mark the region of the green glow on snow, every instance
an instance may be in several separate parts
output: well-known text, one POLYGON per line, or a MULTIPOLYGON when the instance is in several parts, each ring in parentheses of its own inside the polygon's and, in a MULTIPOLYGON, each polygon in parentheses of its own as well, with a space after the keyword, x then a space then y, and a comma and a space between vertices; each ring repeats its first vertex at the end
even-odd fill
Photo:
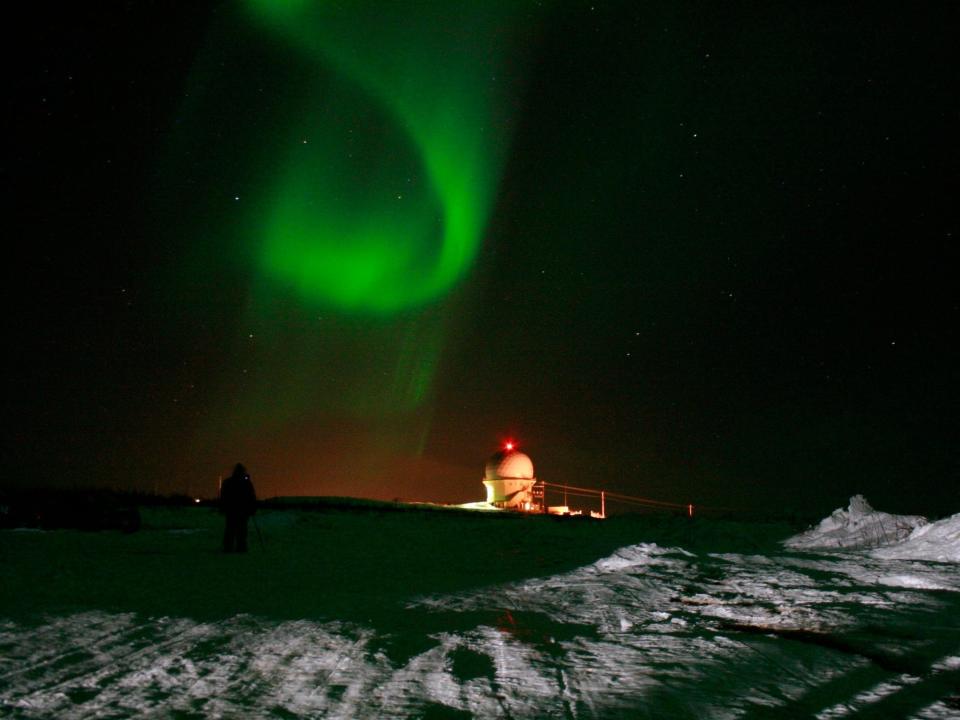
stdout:
POLYGON ((268 26, 327 78, 332 71, 336 79, 319 85, 287 138, 288 156, 281 158, 263 223, 260 256, 261 269, 278 283, 293 288, 305 300, 354 312, 390 314, 440 298, 467 272, 476 257, 491 208, 505 150, 509 124, 503 78, 498 77, 505 51, 504 10, 519 4, 426 2, 403 8, 393 3, 247 0, 253 17, 268 26))

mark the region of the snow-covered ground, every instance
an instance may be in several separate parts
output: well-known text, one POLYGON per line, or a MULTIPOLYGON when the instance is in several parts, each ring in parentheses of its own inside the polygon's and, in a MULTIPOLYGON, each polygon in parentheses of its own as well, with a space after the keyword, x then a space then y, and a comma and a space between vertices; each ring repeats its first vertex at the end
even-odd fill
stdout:
MULTIPOLYGON (((66 608, 34 618, 19 612, 5 621, 0 604, 0 716, 23 718, 162 717, 423 717, 606 718, 873 717, 960 718, 960 570, 956 563, 913 559, 922 547, 925 559, 942 560, 934 546, 956 543, 957 519, 921 526, 896 546, 909 558, 879 557, 885 550, 713 552, 654 542, 630 543, 578 567, 479 586, 395 596, 396 613, 367 621, 360 614, 294 619, 247 613, 208 618, 125 611, 118 608, 66 608)), ((323 516, 292 516, 265 528, 273 543, 292 548, 323 516)), ((200 527, 194 535, 163 530, 172 548, 214 531, 200 527)), ((411 519, 410 535, 434 533, 430 521, 411 519)), ((480 575, 496 553, 475 558, 480 575)), ((170 563, 184 562, 174 549, 170 563)))

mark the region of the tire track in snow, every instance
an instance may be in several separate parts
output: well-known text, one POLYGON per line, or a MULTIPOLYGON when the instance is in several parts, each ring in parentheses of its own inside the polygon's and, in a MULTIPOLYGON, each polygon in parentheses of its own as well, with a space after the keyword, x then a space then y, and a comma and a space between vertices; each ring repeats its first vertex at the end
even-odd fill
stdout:
MULTIPOLYGON (((170 655, 171 651, 181 650, 210 635, 212 629, 208 626, 191 624, 183 629, 187 621, 174 622, 175 634, 160 642, 149 639, 132 649, 118 655, 110 649, 127 647, 131 644, 115 643, 109 647, 102 645, 91 647, 96 652, 85 661, 71 667, 69 675, 57 677, 51 682, 14 689, 20 697, 10 704, 20 708, 41 709, 49 706, 52 700, 68 697, 68 690, 83 688, 98 695, 107 682, 130 673, 124 667, 133 663, 153 665, 158 658, 170 655)), ((148 620, 140 623, 136 623, 121 631, 106 636, 110 639, 126 636, 153 635, 157 624, 148 620)), ((76 650, 72 649, 60 656, 65 657, 76 650)))
MULTIPOLYGON (((117 630, 117 625, 132 621, 134 615, 111 616, 98 613, 85 613, 78 616, 55 619, 52 624, 27 634, 21 633, 18 637, 25 640, 26 652, 20 650, 17 654, 22 657, 33 656, 29 664, 17 668, 0 676, 0 681, 6 682, 14 678, 33 674, 42 669, 56 669, 68 657, 81 654, 94 657, 84 657, 84 661, 91 664, 98 656, 111 657, 112 644, 123 644, 123 638, 152 626, 149 622, 140 623, 117 630), (30 653, 30 648, 49 647, 51 652, 37 656, 36 652, 30 653), (108 626, 111 630, 98 636, 90 631, 108 626), (92 627, 88 624, 93 618, 97 618, 92 627), (62 649, 66 642, 68 649, 62 649)), ((37 677, 38 682, 43 677, 37 677)))

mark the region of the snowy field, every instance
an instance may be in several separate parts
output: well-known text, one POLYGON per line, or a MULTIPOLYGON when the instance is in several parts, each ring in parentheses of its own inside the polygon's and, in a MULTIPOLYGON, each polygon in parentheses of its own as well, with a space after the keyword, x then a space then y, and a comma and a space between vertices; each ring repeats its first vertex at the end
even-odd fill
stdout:
POLYGON ((933 524, 889 518, 855 503, 784 546, 789 527, 677 518, 613 519, 603 522, 467 516, 443 512, 261 511, 247 556, 224 556, 217 552, 220 518, 205 508, 149 511, 139 533, 7 530, 0 532, 0 716, 14 718, 174 717, 179 718, 411 717, 614 718, 960 718, 960 516, 933 524))

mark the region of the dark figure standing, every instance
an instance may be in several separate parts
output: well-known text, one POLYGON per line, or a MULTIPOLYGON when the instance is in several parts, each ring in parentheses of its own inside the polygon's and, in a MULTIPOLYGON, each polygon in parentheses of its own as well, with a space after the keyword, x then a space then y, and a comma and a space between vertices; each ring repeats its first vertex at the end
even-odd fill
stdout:
POLYGON ((238 463, 235 467, 233 474, 222 482, 220 493, 220 510, 225 516, 225 529, 223 543, 223 552, 247 552, 247 527, 249 518, 256 512, 256 495, 249 475, 243 465, 238 463))

